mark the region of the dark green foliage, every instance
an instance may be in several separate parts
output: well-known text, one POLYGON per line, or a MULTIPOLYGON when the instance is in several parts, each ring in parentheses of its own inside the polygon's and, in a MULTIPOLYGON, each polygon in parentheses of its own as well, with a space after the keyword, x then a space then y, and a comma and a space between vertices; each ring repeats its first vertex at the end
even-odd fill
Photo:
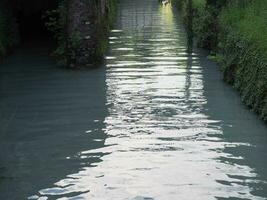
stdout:
MULTIPOLYGON (((228 1, 224 0, 193 0, 193 14, 194 20, 193 27, 195 39, 198 45, 216 53, 216 59, 221 64, 225 81, 233 85, 240 93, 243 101, 260 115, 263 119, 267 121, 267 0, 259 0, 255 1, 249 0, 232 0, 228 1)), ((182 9, 185 16, 188 15, 186 8, 186 4, 189 0, 181 0, 177 2, 182 9)), ((187 21, 184 22, 187 26, 187 21)))
POLYGON ((218 10, 217 6, 208 5, 205 0, 177 0, 176 3, 180 9, 182 11, 186 27, 188 28, 191 22, 188 20, 192 14, 193 22, 192 20, 193 26, 193 34, 198 46, 201 47, 211 50, 215 48, 216 48, 217 42, 217 20, 218 10), (190 1, 192 3, 192 7, 190 10, 191 5, 189 5, 190 1))
POLYGON ((103 59, 103 57, 107 50, 108 46, 108 37, 111 27, 116 15, 116 0, 109 0, 107 15, 102 21, 102 23, 98 24, 97 31, 97 45, 95 55, 96 62, 101 62, 103 59))
POLYGON ((188 0, 187 6, 186 8, 186 12, 188 13, 185 18, 187 23, 185 24, 187 24, 186 28, 187 32, 187 49, 189 53, 192 53, 193 47, 194 32, 193 29, 193 4, 192 0, 188 0))
POLYGON ((219 32, 218 27, 218 18, 220 14, 222 9, 223 9, 227 2, 226 0, 198 0, 198 2, 194 8, 194 30, 196 41, 199 47, 201 47, 215 52, 217 50, 218 40, 218 36, 219 32))
POLYGON ((267 7, 267 0, 259 0, 254 2, 248 1, 235 1, 226 9, 220 14, 220 34, 219 38, 220 56, 223 58, 222 63, 224 74, 224 79, 240 91, 243 101, 254 110, 265 120, 267 120, 267 23, 266 19, 267 7))
POLYGON ((71 57, 75 55, 68 53, 67 48, 73 49, 72 47, 68 47, 69 44, 77 44, 76 40, 74 37, 73 42, 68 43, 67 28, 67 18, 68 14, 67 7, 67 0, 63 0, 58 3, 58 8, 53 10, 49 10, 45 13, 43 17, 44 17, 46 21, 46 25, 49 31, 50 30, 54 35, 55 40, 56 39, 57 43, 57 47, 54 52, 54 54, 58 59, 59 64, 63 65, 67 65, 67 57, 71 57))
POLYGON ((6 4, 2 3, 0 3, 0 58, 6 55, 7 51, 8 51, 16 45, 17 45, 19 41, 18 26, 14 17, 13 16, 11 11, 6 4))
POLYGON ((217 26, 217 11, 214 7, 210 6, 205 6, 194 10, 194 33, 196 40, 198 46, 204 48, 211 50, 212 50, 216 49, 217 43, 217 33, 218 35, 217 26))
MULTIPOLYGON (((76 62, 77 52, 81 44, 82 40, 81 34, 77 31, 69 35, 68 30, 68 0, 61 0, 57 9, 48 11, 44 17, 46 18, 46 25, 48 29, 54 33, 54 36, 57 41, 57 47, 55 51, 54 50, 54 55, 58 58, 59 64, 67 66, 71 66, 76 62)), ((113 21, 116 11, 116 0, 110 0, 108 4, 107 13, 101 21, 101 23, 96 23, 96 46, 94 54, 94 62, 99 62, 103 60, 103 56, 107 49, 108 43, 108 34, 110 27, 112 21, 113 21)), ((100 19, 96 19, 97 22, 100 19)))

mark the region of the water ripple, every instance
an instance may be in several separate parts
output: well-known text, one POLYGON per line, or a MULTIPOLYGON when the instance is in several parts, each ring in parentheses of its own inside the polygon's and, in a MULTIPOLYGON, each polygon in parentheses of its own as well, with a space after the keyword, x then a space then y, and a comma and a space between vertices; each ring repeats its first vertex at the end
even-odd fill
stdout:
POLYGON ((236 147, 250 147, 249 143, 235 142, 226 142, 222 136, 223 132, 220 120, 213 119, 206 113, 205 108, 207 101, 204 90, 203 70, 197 53, 190 55, 185 50, 185 33, 173 15, 171 7, 159 7, 156 1, 126 0, 120 1, 118 21, 115 29, 111 31, 110 41, 110 53, 106 58, 107 63, 106 75, 108 115, 105 120, 105 132, 108 136, 102 147, 80 152, 70 158, 84 160, 99 156, 100 161, 84 167, 77 173, 72 174, 56 183, 55 187, 40 190, 39 194, 47 197, 60 196, 64 199, 99 199, 103 200, 120 199, 145 200, 157 199, 161 200, 180 199, 227 199, 225 198, 262 200, 266 198, 253 195, 251 185, 261 182, 257 179, 257 173, 250 167, 237 162, 245 159, 241 156, 234 156, 230 153, 225 152, 225 148, 236 147))

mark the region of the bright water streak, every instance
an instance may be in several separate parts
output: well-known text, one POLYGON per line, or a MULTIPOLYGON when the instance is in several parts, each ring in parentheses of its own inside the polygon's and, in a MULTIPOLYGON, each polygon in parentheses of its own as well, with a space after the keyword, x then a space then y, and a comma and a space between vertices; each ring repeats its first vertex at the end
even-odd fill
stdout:
MULTIPOLYGON (((110 36, 110 51, 107 57, 106 72, 106 105, 108 110, 102 126, 95 129, 88 125, 88 129, 82 134, 95 134, 94 142, 98 142, 102 145, 82 150, 65 158, 81 164, 73 173, 67 174, 54 183, 41 189, 28 199, 71 199, 117 200, 121 199, 142 200, 162 200, 181 199, 185 200, 234 199, 245 199, 262 200, 267 198, 267 162, 267 132, 266 126, 240 104, 240 100, 232 90, 223 84, 220 78, 220 73, 212 62, 207 61, 203 53, 195 52, 191 55, 186 54, 186 36, 179 17, 173 15, 171 6, 159 6, 157 0, 121 0, 118 9, 118 17, 115 27, 110 36)), ((95 107, 97 113, 102 110, 95 107)))

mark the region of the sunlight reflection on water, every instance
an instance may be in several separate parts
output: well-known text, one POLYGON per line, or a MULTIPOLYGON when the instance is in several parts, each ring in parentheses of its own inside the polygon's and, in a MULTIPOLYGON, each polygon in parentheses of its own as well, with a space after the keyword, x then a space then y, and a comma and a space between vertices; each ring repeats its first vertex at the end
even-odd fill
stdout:
MULTIPOLYGON (((189 56, 186 51, 186 37, 182 27, 173 14, 171 5, 162 7, 158 5, 157 1, 125 0, 119 3, 119 14, 115 29, 111 31, 110 42, 110 52, 107 57, 106 75, 108 115, 103 122, 105 126, 103 130, 107 136, 103 147, 80 152, 71 159, 78 159, 86 165, 80 169, 78 173, 70 174, 50 188, 40 190, 38 195, 43 197, 32 196, 28 199, 87 199, 104 200, 117 199, 148 200, 157 199, 161 200, 180 199, 209 199, 228 198, 261 200, 266 198, 253 195, 251 185, 260 183, 266 184, 257 178, 257 173, 251 167, 230 160, 243 160, 243 156, 235 156, 224 151, 226 148, 245 147, 252 147, 248 142, 228 142, 223 139, 222 120, 214 119, 206 113, 207 98, 204 94, 203 70, 197 52, 189 56), (100 161, 95 163, 87 163, 88 158, 100 158, 100 161)), ((86 133, 91 134, 90 129, 86 133)), ((104 141, 100 139, 94 141, 104 141)))

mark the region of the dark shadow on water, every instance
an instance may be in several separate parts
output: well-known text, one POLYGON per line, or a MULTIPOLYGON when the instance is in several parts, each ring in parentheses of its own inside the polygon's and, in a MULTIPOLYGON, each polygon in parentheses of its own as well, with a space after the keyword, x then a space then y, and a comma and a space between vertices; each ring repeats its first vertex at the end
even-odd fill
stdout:
POLYGON ((43 188, 52 187, 54 183, 64 178, 69 174, 76 173, 86 166, 90 166, 92 163, 101 162, 101 158, 104 154, 100 153, 91 157, 81 158, 80 152, 105 146, 106 135, 104 130, 105 126, 104 120, 107 112, 106 104, 105 71, 104 67, 91 70, 64 70, 57 67, 54 60, 48 56, 50 47, 43 45, 36 45, 32 44, 28 44, 27 48, 22 47, 0 65, 0 181, 0 199, 6 199, 11 200, 24 199, 36 193, 43 188))
MULTIPOLYGON (((234 176, 227 173, 228 177, 236 180, 232 182, 221 182, 221 184, 228 185, 245 185, 249 187, 253 195, 266 198, 267 196, 267 172, 267 126, 257 116, 244 105, 242 104, 241 99, 237 91, 236 91, 229 85, 223 82, 222 74, 217 65, 213 62, 207 59, 207 53, 199 49, 195 51, 200 54, 200 65, 203 66, 204 95, 207 99, 207 103, 204 107, 204 111, 211 119, 220 121, 216 125, 221 126, 222 135, 218 135, 221 139, 221 140, 233 145, 227 145, 223 150, 224 154, 232 156, 222 157, 218 158, 218 162, 227 163, 233 166, 237 165, 250 167, 252 169, 251 173, 255 173, 256 175, 252 177, 247 177, 244 173, 244 176, 234 176)), ((225 198, 218 197, 217 199, 243 199, 233 197, 225 198)))

